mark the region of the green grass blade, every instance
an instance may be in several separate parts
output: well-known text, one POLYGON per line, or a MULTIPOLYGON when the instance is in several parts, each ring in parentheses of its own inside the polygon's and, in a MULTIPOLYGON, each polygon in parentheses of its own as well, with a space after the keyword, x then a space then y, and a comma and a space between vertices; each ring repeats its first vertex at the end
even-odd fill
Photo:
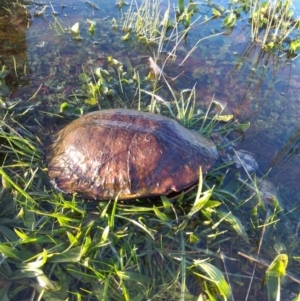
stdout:
POLYGON ((161 221, 165 222, 169 221, 169 219, 167 215, 159 210, 159 208, 154 205, 153 204, 153 209, 156 215, 161 221))
POLYGON ((5 181, 9 182, 10 185, 24 197, 25 197, 26 200, 31 202, 32 205, 36 205, 36 203, 34 199, 18 185, 11 179, 3 169, 3 168, 0 167, 0 174, 4 179, 5 177, 5 181))
POLYGON ((218 289, 221 295, 223 296, 224 300, 233 301, 232 293, 230 287, 227 283, 221 271, 211 264, 207 262, 203 261, 195 260, 194 262, 196 266, 197 266, 201 269, 200 270, 204 271, 207 276, 207 277, 201 274, 195 272, 194 274, 197 275, 214 283, 218 289))
POLYGON ((220 210, 217 210, 217 213, 222 220, 224 219, 226 222, 230 223, 236 232, 248 243, 249 243, 249 239, 246 231, 240 220, 230 212, 227 213, 220 210))

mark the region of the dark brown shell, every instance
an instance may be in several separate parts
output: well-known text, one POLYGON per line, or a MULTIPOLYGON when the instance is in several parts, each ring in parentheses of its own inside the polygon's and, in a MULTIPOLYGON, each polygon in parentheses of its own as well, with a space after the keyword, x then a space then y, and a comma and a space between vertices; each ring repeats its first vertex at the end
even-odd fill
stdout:
POLYGON ((47 157, 49 176, 57 188, 67 193, 76 193, 81 197, 100 200, 113 199, 118 195, 118 199, 126 199, 149 196, 164 195, 180 191, 196 183, 199 176, 199 167, 201 166, 203 174, 214 164, 218 155, 217 150, 213 142, 196 132, 188 130, 175 121, 164 116, 127 109, 112 109, 89 113, 72 122, 60 131, 53 137, 53 141, 47 148, 47 157))

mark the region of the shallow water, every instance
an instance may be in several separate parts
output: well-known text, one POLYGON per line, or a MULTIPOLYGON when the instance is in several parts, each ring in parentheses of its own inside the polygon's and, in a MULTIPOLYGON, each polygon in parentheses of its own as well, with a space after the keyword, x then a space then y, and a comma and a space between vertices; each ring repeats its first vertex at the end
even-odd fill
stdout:
MULTIPOLYGON (((300 187, 297 182, 300 175, 299 154, 300 132, 299 128, 300 104, 299 88, 300 84, 300 58, 287 59, 286 55, 269 54, 261 51, 259 46, 249 40, 250 28, 247 20, 240 20, 232 31, 224 29, 220 19, 214 19, 203 24, 205 16, 210 14, 211 7, 203 4, 199 12, 192 19, 200 18, 193 26, 185 40, 178 44, 175 61, 165 66, 164 71, 170 78, 180 76, 175 85, 177 89, 190 89, 195 86, 198 108, 205 109, 214 98, 225 106, 225 112, 233 115, 242 123, 250 122, 250 126, 237 148, 251 152, 259 166, 257 173, 259 177, 268 173, 268 178, 274 185, 285 210, 296 208, 300 205, 300 187), (192 50, 190 56, 185 60, 186 54, 192 50), (215 35, 207 39, 199 40, 210 35, 215 35)), ((47 7, 44 13, 38 16, 43 6, 32 6, 30 10, 31 18, 23 12, 0 19, 1 43, 0 53, 2 65, 6 65, 9 72, 6 78, 6 85, 2 85, 1 93, 11 101, 19 100, 23 103, 36 106, 42 117, 41 122, 47 124, 47 112, 58 113, 62 102, 74 103, 87 111, 84 100, 80 98, 80 87, 86 83, 79 80, 79 74, 88 73, 98 67, 106 68, 108 55, 124 63, 129 62, 141 71, 142 76, 146 76, 149 71, 147 56, 153 56, 153 50, 143 46, 135 40, 122 41, 123 34, 120 23, 116 29, 112 31, 112 20, 125 16, 126 7, 122 10, 116 9, 114 1, 97 1, 97 9, 84 1, 57 0, 47 7), (80 38, 75 38, 69 30, 76 22, 80 22, 80 38), (88 34, 87 18, 96 21, 95 34, 88 34)), ((168 0, 161 3, 162 11, 166 10, 168 0)), ((227 7, 227 1, 220 0, 218 4, 227 7)), ((173 46, 171 42, 164 50, 169 52, 173 46)), ((177 1, 171 1, 171 11, 177 1)), ((299 11, 300 4, 295 2, 299 11)))
MULTIPOLYGON (((177 58, 173 66, 167 65, 164 70, 168 76, 175 77, 183 73, 176 82, 177 89, 191 89, 195 84, 198 106, 208 105, 213 98, 226 106, 225 111, 232 114, 241 122, 250 122, 250 128, 245 133, 239 148, 247 150, 254 154, 259 166, 258 175, 269 173, 269 177, 281 192, 283 202, 288 206, 300 205, 300 193, 297 181, 300 171, 298 167, 298 137, 300 102, 298 92, 300 59, 288 60, 285 55, 279 56, 261 52, 259 46, 249 40, 250 29, 247 20, 239 21, 232 31, 223 29, 219 18, 202 25, 205 15, 209 14, 211 7, 203 5, 193 19, 200 18, 192 27, 185 41, 178 44, 177 58), (198 45, 185 61, 180 65, 194 45, 198 45), (204 37, 224 32, 199 42, 204 37)), ((96 67, 105 67, 108 54, 123 62, 130 61, 133 66, 144 66, 147 72, 147 60, 143 57, 154 54, 150 50, 141 48, 139 43, 133 40, 122 42, 123 35, 120 26, 113 32, 111 22, 114 17, 117 21, 127 8, 119 11, 111 1, 102 1, 96 9, 83 1, 79 1, 75 4, 71 1, 54 1, 41 17, 34 17, 44 6, 34 6, 30 11, 32 18, 26 30, 26 16, 22 15, 13 16, 7 23, 7 18, 2 19, 2 25, 8 32, 1 37, 4 42, 1 50, 3 63, 11 69, 6 81, 10 89, 10 99, 21 99, 25 102, 38 90, 34 103, 47 108, 50 104, 58 107, 60 103, 66 100, 83 83, 78 81, 78 74, 85 72, 89 73, 96 67), (81 39, 76 40, 69 32, 69 28, 79 21, 81 39), (93 35, 88 34, 87 18, 96 22, 96 29, 93 35), (17 71, 12 70, 14 59, 17 71), (56 18, 50 13, 56 11, 56 18)), ((167 6, 166 2, 161 4, 163 11, 167 6)), ((226 7, 226 2, 219 1, 220 5, 226 7)), ((173 45, 168 45, 165 50, 171 50, 173 45)), ((171 11, 174 7, 175 2, 171 4, 171 11)))

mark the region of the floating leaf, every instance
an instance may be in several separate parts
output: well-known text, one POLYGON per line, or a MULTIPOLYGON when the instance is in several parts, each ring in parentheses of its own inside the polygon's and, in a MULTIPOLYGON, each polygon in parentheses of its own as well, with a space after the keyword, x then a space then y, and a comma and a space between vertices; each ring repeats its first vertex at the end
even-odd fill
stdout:
POLYGON ((71 31, 76 35, 80 34, 79 33, 79 22, 77 22, 71 27, 71 31))
POLYGON ((122 41, 127 41, 130 37, 130 32, 127 33, 127 34, 122 37, 122 41))
POLYGON ((221 15, 222 15, 220 11, 214 8, 212 8, 212 12, 215 17, 221 17, 221 15))
POLYGON ((300 50, 300 39, 295 39, 297 40, 293 40, 290 44, 290 51, 294 53, 299 50, 300 50))
POLYGON ((95 31, 96 23, 95 22, 91 22, 88 30, 90 34, 92 34, 93 35, 95 31))
POLYGON ((236 17, 235 13, 231 12, 223 21, 223 25, 226 27, 234 27, 236 23, 236 17))
POLYGON ((119 61, 115 59, 111 56, 108 56, 108 62, 114 66, 119 67, 123 66, 123 64, 119 61))

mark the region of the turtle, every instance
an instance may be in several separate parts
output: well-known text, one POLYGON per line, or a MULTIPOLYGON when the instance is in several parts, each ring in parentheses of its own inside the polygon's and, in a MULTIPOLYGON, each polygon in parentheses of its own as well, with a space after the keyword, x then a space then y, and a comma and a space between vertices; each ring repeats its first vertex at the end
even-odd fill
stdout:
POLYGON ((79 197, 92 200, 107 200, 114 199, 123 200, 164 195, 168 195, 182 191, 196 184, 199 179, 200 166, 204 176, 218 159, 218 152, 214 143, 199 132, 186 129, 175 120, 161 115, 130 109, 108 109, 88 113, 71 122, 55 134, 51 136, 50 141, 46 147, 46 158, 49 176, 52 184, 61 191, 68 194, 76 193, 79 197))

